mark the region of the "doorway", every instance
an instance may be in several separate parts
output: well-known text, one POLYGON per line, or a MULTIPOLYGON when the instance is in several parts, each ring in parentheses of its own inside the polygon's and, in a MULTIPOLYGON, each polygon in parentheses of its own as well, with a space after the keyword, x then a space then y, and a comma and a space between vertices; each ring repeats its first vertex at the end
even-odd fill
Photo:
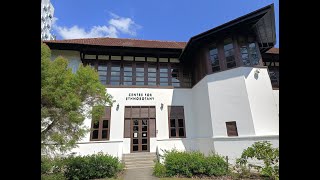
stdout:
POLYGON ((132 152, 149 152, 149 140, 150 142, 149 133, 149 123, 148 119, 132 119, 132 131, 131 136, 132 134, 131 141, 131 146, 132 152))
POLYGON ((156 113, 155 106, 125 106, 125 112, 124 117, 125 115, 124 130, 124 138, 130 138, 130 152, 132 153, 143 152, 150 152, 150 138, 152 138, 156 137, 156 113))

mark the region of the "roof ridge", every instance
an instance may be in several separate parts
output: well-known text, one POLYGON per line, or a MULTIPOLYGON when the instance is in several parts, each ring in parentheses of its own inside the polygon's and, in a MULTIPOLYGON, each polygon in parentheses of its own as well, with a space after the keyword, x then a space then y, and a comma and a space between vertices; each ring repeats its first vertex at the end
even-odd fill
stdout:
POLYGON ((177 41, 161 40, 149 40, 143 39, 127 38, 120 38, 104 37, 96 37, 94 38, 84 38, 70 39, 54 40, 49 40, 52 41, 67 41, 80 40, 84 40, 99 39, 111 39, 126 40, 130 40, 145 41, 149 41, 164 42, 169 42, 173 43, 171 42, 180 43, 187 43, 187 41, 177 41))

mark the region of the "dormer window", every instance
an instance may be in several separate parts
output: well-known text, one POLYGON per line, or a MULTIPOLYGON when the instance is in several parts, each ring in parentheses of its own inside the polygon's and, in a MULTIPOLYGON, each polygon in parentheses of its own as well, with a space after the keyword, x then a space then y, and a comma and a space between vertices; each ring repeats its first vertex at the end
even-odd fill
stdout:
POLYGON ((230 68, 236 67, 236 65, 234 53, 234 49, 233 42, 231 38, 228 38, 224 40, 224 52, 227 65, 228 70, 230 68))
POLYGON ((248 42, 244 37, 240 37, 239 40, 240 49, 242 61, 245 66, 259 65, 259 54, 257 46, 253 38, 249 38, 248 42))
POLYGON ((220 67, 218 54, 218 50, 216 44, 213 44, 210 49, 209 51, 209 55, 211 56, 209 56, 212 68, 212 72, 215 72, 220 71, 220 67))

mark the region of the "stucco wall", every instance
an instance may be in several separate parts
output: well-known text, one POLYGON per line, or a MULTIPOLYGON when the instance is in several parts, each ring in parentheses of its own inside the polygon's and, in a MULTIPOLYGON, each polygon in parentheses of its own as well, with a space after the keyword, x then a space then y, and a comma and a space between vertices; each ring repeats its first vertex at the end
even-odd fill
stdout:
POLYGON ((241 67, 243 74, 248 74, 245 78, 248 97, 252 114, 255 131, 256 135, 279 135, 279 119, 277 105, 275 99, 274 101, 274 96, 269 75, 268 74, 267 68, 263 68, 241 67), (260 73, 255 73, 257 69, 260 73))
POLYGON ((206 78, 208 86, 209 98, 211 108, 209 112, 211 113, 212 121, 212 126, 214 134, 214 137, 226 137, 227 135, 226 122, 231 121, 236 121, 237 128, 239 137, 240 136, 254 135, 255 134, 249 102, 246 87, 245 79, 241 68, 237 68, 209 75, 206 78))
POLYGON ((193 128, 195 131, 195 135, 191 137, 194 138, 212 137, 213 134, 211 117, 208 90, 205 78, 196 84, 192 89, 192 105, 193 107, 192 112, 193 124, 193 128))
POLYGON ((279 90, 273 90, 274 99, 276 103, 278 111, 279 113, 279 90))
POLYGON ((218 138, 213 138, 214 145, 215 149, 215 152, 223 156, 228 156, 229 162, 229 163, 234 164, 236 159, 240 157, 244 149, 245 149, 251 146, 254 142, 261 141, 267 141, 271 142, 272 146, 275 147, 279 147, 279 137, 280 136, 277 135, 273 136, 256 136, 238 137, 218 138))
MULTIPOLYGON (((191 89, 183 89, 131 88, 107 88, 107 92, 113 96, 115 101, 114 105, 111 109, 110 136, 110 141, 98 142, 91 141, 89 132, 79 143, 79 147, 71 151, 83 155, 104 152, 122 158, 122 154, 130 153, 131 142, 129 138, 123 138, 124 130, 124 106, 156 106, 156 138, 150 138, 150 152, 155 152, 164 149, 170 149, 175 148, 179 150, 199 150, 204 153, 216 152, 223 155, 228 155, 231 159, 239 156, 243 150, 258 139, 246 138, 247 137, 255 137, 259 139, 260 135, 278 135, 278 92, 273 91, 266 69, 261 69, 258 77, 254 75, 255 68, 244 67, 240 67, 218 73, 208 75, 199 82, 191 89), (185 120, 186 138, 169 138, 168 119, 168 105, 184 106, 185 120), (125 100, 129 93, 151 93, 155 100, 125 100), (239 137, 227 137, 227 132, 225 122, 236 120, 239 137), (159 108, 163 103, 163 109, 159 108), (116 108, 119 103, 119 109, 116 108)), ((71 66, 76 69, 80 63, 80 57, 79 52, 73 51, 52 51, 52 59, 62 53, 71 62, 71 66)), ((271 137, 265 137, 266 140, 271 140, 275 145, 279 144, 277 138, 271 137)), ((91 119, 86 119, 84 124, 87 128, 91 126, 91 119)))

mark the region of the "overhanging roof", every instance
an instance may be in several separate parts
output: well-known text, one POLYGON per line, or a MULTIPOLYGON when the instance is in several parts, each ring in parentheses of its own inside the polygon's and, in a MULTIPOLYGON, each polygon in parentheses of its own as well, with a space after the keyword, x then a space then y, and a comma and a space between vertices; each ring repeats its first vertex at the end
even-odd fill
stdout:
POLYGON ((205 44, 212 42, 212 40, 226 33, 231 32, 238 30, 238 31, 249 30, 253 31, 256 35, 259 46, 261 52, 265 52, 274 46, 276 42, 275 24, 274 11, 274 5, 272 4, 235 19, 219 26, 197 35, 192 37, 188 42, 181 55, 180 56, 180 60, 184 60, 188 56, 193 53, 193 50, 198 48, 205 44))

